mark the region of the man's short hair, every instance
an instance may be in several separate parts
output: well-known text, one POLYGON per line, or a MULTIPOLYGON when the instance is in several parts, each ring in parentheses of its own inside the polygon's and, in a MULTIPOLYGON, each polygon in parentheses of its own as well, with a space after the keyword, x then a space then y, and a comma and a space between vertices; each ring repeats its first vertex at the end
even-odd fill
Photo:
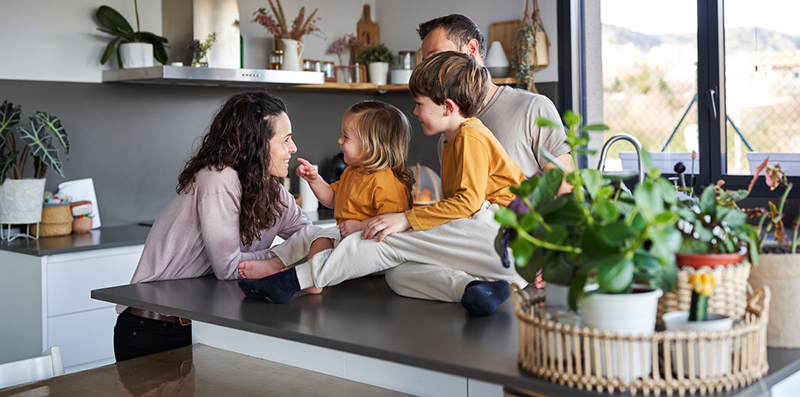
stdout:
POLYGON ((475 39, 479 44, 479 51, 483 60, 485 60, 487 48, 485 39, 477 25, 468 17, 460 14, 453 14, 435 19, 420 24, 417 30, 420 40, 424 40, 429 33, 441 27, 445 29, 445 37, 453 42, 460 48, 467 44, 471 39, 475 39))
POLYGON ((422 61, 414 70, 409 82, 409 89, 413 98, 428 97, 437 105, 443 105, 446 99, 450 99, 458 106, 463 117, 475 117, 481 108, 488 91, 489 74, 486 68, 482 66, 471 56, 460 52, 446 51, 437 54, 422 61))

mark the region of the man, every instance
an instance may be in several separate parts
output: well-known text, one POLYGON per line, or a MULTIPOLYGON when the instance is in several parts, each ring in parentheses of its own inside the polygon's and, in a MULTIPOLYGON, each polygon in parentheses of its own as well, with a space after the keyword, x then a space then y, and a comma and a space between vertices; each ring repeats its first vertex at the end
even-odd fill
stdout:
MULTIPOLYGON (((477 117, 492 131, 510 156, 519 166, 526 177, 530 177, 542 170, 557 167, 543 156, 538 147, 546 148, 568 172, 574 169, 568 146, 565 142, 566 136, 563 130, 537 127, 536 118, 540 116, 555 121, 560 121, 560 116, 553 103, 545 96, 505 86, 502 87, 489 83, 489 92, 477 117)), ((485 65, 486 42, 479 29, 470 18, 456 13, 421 23, 417 31, 422 41, 421 51, 423 59, 444 51, 458 51, 473 56, 481 65, 485 65)), ((569 192, 572 188, 564 181, 558 194, 569 192)), ((439 144, 439 154, 443 143, 441 138, 439 144)))

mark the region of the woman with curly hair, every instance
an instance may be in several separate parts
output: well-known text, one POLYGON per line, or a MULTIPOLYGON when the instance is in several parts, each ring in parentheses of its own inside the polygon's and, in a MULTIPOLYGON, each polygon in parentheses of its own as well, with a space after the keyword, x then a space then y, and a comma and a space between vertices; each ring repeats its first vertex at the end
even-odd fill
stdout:
MULTIPOLYGON (((268 258, 267 253, 275 237, 287 238, 310 223, 280 181, 288 175, 289 160, 297 149, 292 139, 292 130, 284 102, 264 92, 248 92, 232 95, 216 114, 196 154, 188 160, 178 179, 177 196, 157 218, 147 238, 143 252, 131 283, 200 277, 213 273, 220 281, 238 278, 237 266, 240 262, 268 258)), ((191 326, 188 320, 149 311, 117 305, 119 316, 115 328, 114 345, 117 362, 191 344, 191 326)), ((320 240, 320 250, 330 246, 328 240, 320 240)))

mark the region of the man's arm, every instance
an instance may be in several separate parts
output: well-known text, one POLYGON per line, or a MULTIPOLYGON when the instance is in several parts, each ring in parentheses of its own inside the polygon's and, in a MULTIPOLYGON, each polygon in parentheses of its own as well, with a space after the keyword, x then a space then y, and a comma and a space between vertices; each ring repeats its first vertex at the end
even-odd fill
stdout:
MULTIPOLYGON (((556 159, 562 166, 565 173, 569 173, 574 171, 573 161, 570 153, 567 153, 556 158, 556 159)), ((566 182, 565 178, 561 184, 557 193, 557 196, 560 196, 564 194, 572 192, 572 186, 566 182)), ((558 167, 555 164, 551 162, 544 166, 544 170, 556 168, 558 167)))

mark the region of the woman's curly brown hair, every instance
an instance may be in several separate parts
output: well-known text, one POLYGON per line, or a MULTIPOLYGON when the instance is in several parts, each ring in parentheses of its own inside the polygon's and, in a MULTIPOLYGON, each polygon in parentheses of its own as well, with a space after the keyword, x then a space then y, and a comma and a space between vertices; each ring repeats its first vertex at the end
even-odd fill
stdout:
POLYGON ((360 158, 362 171, 368 174, 385 169, 391 169, 396 178, 408 187, 409 191, 414 187, 415 179, 407 161, 411 129, 408 119, 403 112, 388 103, 372 100, 366 100, 357 103, 350 107, 345 114, 357 117, 356 128, 363 150, 360 158))
POLYGON ((240 205, 239 228, 241 244, 248 245, 261 237, 261 231, 274 225, 285 205, 280 199, 280 179, 270 175, 270 140, 274 134, 274 123, 276 118, 287 111, 285 103, 265 92, 246 92, 233 95, 225 102, 215 116, 197 152, 186 164, 180 175, 176 192, 192 192, 197 172, 205 168, 220 170, 228 166, 237 172, 242 192, 240 205))

